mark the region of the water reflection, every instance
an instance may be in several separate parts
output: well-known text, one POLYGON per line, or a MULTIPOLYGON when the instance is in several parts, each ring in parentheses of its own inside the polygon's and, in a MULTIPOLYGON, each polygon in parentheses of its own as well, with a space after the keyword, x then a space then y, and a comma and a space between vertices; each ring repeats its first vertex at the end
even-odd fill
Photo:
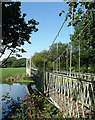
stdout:
MULTIPOLYGON (((18 83, 13 83, 13 85, 3 84, 2 85, 2 95, 6 94, 6 92, 8 92, 10 96, 11 97, 15 100, 17 100, 17 97, 21 97, 22 98, 27 95, 27 92, 26 85, 22 85, 18 83)), ((1 96, 0 95, 0 97, 1 97, 1 96)))
MULTIPOLYGON (((11 98, 16 101, 18 100, 16 99, 20 97, 22 99, 28 94, 27 87, 27 86, 23 84, 24 85, 22 85, 18 83, 13 83, 12 85, 4 84, 0 84, 0 89, 2 86, 2 93, 0 95, 0 102, 2 99, 4 97, 1 97, 5 95, 8 96, 9 95, 10 96, 9 101, 10 99, 11 98), (8 95, 8 93, 9 93, 9 94, 8 95)), ((8 107, 6 103, 6 100, 5 100, 3 101, 2 102, 2 106, 4 110, 5 108, 8 109, 8 107)), ((2 113, 2 109, 0 105, 0 115, 1 117, 2 115, 3 119, 6 114, 4 114, 2 113)), ((1 101, 0 103, 1 106, 1 101)))

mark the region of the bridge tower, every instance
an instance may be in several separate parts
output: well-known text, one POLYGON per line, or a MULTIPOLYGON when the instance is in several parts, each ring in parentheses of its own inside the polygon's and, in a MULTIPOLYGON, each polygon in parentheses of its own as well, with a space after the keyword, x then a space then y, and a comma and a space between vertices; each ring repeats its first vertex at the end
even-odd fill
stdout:
POLYGON ((27 59, 26 57, 26 76, 32 77, 31 76, 31 58, 27 59))

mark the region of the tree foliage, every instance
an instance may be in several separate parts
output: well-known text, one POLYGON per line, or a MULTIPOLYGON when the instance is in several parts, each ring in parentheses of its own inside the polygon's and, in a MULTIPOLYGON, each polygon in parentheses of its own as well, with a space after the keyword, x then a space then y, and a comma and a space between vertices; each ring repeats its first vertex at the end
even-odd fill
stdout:
POLYGON ((36 32, 39 30, 36 28, 36 24, 37 25, 40 23, 33 19, 28 20, 28 22, 25 21, 25 16, 28 14, 24 13, 22 14, 20 9, 21 5, 21 3, 19 2, 3 2, 2 5, 2 43, 1 58, 2 56, 5 52, 7 50, 11 51, 10 52, 9 56, 13 54, 14 54, 19 57, 20 57, 20 53, 19 55, 18 52, 27 52, 22 48, 20 47, 26 43, 24 42, 29 42, 27 43, 31 44, 30 39, 29 41, 30 37, 30 34, 34 33, 32 32, 36 32))
MULTIPOLYGON (((72 67, 73 65, 75 69, 78 68, 79 60, 78 61, 79 57, 79 41, 80 43, 80 51, 81 69, 82 72, 95 72, 94 62, 95 60, 95 39, 94 41, 95 35, 95 1, 91 2, 67 2, 67 3, 69 7, 68 12, 66 16, 68 18, 71 20, 68 24, 68 27, 72 25, 71 24, 72 18, 73 20, 74 34, 72 37, 73 44, 72 45, 73 49, 72 62, 73 60, 72 67), (72 17, 72 6, 73 8, 73 18, 72 17)), ((78 72, 78 69, 77 70, 78 72)))
MULTIPOLYGON (((57 43, 56 43, 52 45, 50 50, 46 51, 48 50, 43 50, 43 51, 39 53, 35 53, 33 57, 32 56, 32 60, 34 64, 36 67, 44 69, 45 66, 45 70, 53 70, 53 60, 54 62, 57 58, 57 57, 65 51, 68 45, 69 44, 62 44, 61 41, 58 45, 59 46, 58 51, 58 56, 57 55, 57 43)), ((64 61, 65 61, 64 64, 60 63, 62 64, 61 66, 62 68, 65 63, 66 65, 66 60, 65 62, 66 58, 66 52, 65 52, 62 57, 63 57, 64 61)))
MULTIPOLYGON (((6 65, 5 63, 3 67, 6 68, 13 68, 22 67, 26 67, 26 58, 17 59, 16 57, 9 57, 6 63, 6 65)), ((2 62, 6 60, 6 59, 7 58, 3 59, 3 61, 2 62)))

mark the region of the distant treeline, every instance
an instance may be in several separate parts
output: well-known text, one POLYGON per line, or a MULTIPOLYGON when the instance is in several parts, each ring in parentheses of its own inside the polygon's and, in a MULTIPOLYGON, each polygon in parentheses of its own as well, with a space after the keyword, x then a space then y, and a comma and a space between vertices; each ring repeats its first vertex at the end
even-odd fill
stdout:
MULTIPOLYGON (((60 60, 60 70, 63 71, 67 71, 67 68, 69 72, 70 70, 70 44, 62 44, 61 42, 59 43, 58 44, 58 56, 57 53, 57 43, 53 44, 50 51, 44 50, 38 53, 35 53, 32 58, 32 60, 35 66, 39 68, 45 69, 45 70, 49 71, 51 70, 52 72, 53 68, 55 71, 56 69, 59 70, 59 59, 56 60, 57 57, 61 55, 60 60), (68 55, 67 52, 67 46, 68 48, 68 55), (68 60, 67 58, 68 56, 68 60)), ((84 44, 81 45, 80 54, 81 52, 80 57, 80 72, 83 73, 95 73, 95 59, 94 52, 93 52, 95 49, 91 48, 90 47, 90 51, 88 47, 87 51, 84 46, 82 45, 84 44)), ((76 43, 76 41, 74 45, 73 43, 72 54, 72 72, 79 72, 79 48, 75 45, 76 43)), ((86 47, 86 44, 85 45, 86 47)))
MULTIPOLYGON (((22 67, 26 67, 26 58, 17 59, 16 57, 12 57, 8 58, 8 59, 6 63, 3 67, 4 68, 11 68, 9 67, 13 68, 22 67)), ((4 58, 2 62, 6 60, 4 58)))

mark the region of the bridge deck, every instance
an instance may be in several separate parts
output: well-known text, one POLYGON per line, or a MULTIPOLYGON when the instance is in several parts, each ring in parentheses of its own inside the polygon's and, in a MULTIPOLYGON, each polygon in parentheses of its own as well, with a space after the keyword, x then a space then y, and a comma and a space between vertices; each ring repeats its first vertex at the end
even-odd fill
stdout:
POLYGON ((95 83, 95 75, 90 74, 86 74, 72 73, 71 76, 69 72, 68 74, 64 73, 52 72, 53 73, 42 71, 37 69, 33 69, 32 67, 32 77, 36 78, 36 82, 40 92, 43 92, 47 95, 45 96, 49 96, 49 97, 57 108, 58 108, 63 112, 66 117, 77 118, 95 118, 95 83))

